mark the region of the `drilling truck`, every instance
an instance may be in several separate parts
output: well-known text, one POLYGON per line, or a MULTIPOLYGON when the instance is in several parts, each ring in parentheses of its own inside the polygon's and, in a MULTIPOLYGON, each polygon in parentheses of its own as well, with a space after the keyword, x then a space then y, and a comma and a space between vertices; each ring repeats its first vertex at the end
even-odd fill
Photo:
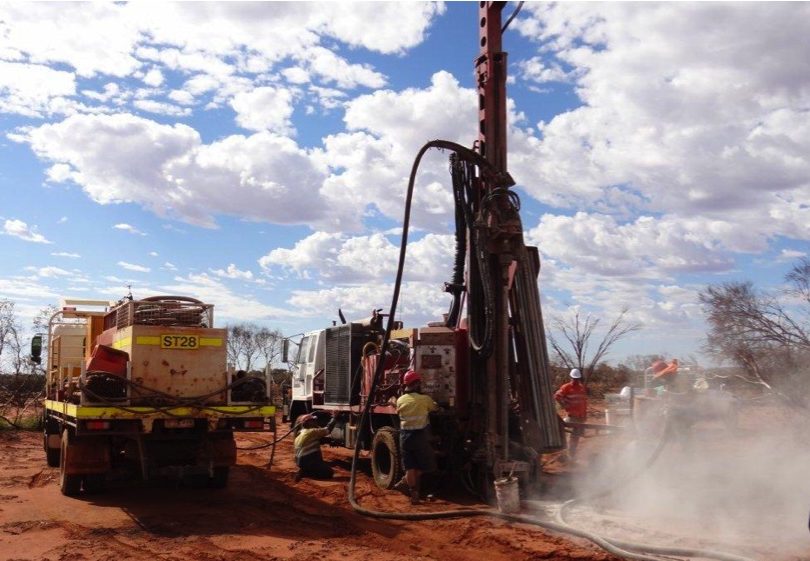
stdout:
MULTIPOLYGON (((160 475, 182 476, 215 488, 224 487, 236 458, 234 431, 274 431, 274 407, 270 396, 271 385, 265 377, 253 377, 226 365, 227 329, 214 327, 213 305, 184 296, 157 296, 136 300, 129 297, 115 303, 96 300, 65 300, 61 308, 50 318, 47 341, 46 374, 46 399, 44 405, 44 448, 48 465, 60 469, 59 482, 62 494, 94 493, 103 489, 109 473, 132 471, 145 479, 160 475)), ((37 336, 32 343, 32 356, 37 359, 43 344, 37 336)))
POLYGON ((375 482, 388 489, 399 479, 398 419, 392 399, 402 393, 402 377, 407 368, 415 368, 423 378, 422 390, 443 407, 430 419, 435 447, 445 470, 456 472, 475 492, 490 496, 495 481, 518 477, 525 485, 538 479, 540 454, 565 446, 563 427, 554 403, 538 286, 540 262, 538 249, 524 244, 518 193, 511 189, 515 183, 507 170, 506 81, 507 53, 502 51, 502 33, 501 14, 506 2, 480 2, 478 6, 479 53, 474 62, 478 96, 478 136, 471 149, 445 140, 428 141, 415 157, 407 190, 399 263, 387 326, 383 328, 384 315, 375 310, 370 320, 346 323, 305 335, 294 370, 290 418, 306 411, 322 411, 338 419, 330 439, 338 444, 370 451, 375 482), (456 221, 456 249, 451 278, 444 288, 451 296, 451 307, 443 320, 406 331, 394 319, 404 268, 412 196, 421 158, 430 148, 448 151, 456 221))

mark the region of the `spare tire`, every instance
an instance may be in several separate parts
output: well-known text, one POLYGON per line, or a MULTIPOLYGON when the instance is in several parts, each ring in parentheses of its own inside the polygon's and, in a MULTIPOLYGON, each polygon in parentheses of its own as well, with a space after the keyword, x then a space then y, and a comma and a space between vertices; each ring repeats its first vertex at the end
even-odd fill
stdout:
POLYGON ((371 461, 373 478, 377 486, 384 490, 390 489, 402 478, 401 454, 398 439, 398 431, 391 427, 381 427, 373 436, 371 450, 371 461))

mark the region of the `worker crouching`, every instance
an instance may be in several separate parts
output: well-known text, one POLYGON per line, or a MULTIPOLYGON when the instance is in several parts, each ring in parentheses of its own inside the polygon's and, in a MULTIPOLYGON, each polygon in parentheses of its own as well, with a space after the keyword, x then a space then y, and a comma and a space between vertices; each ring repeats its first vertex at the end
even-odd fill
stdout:
POLYGON ((402 461, 405 472, 404 482, 400 482, 396 487, 402 490, 407 484, 412 504, 418 504, 420 500, 420 485, 422 473, 434 471, 436 467, 435 455, 430 442, 430 433, 429 414, 439 408, 435 401, 430 397, 421 393, 421 376, 417 372, 410 370, 403 377, 404 394, 397 399, 396 408, 400 422, 400 447, 402 454, 402 461))
POLYGON ((300 417, 299 422, 302 428, 294 441, 295 462, 299 469, 295 477, 295 481, 299 481, 303 476, 318 479, 331 479, 333 475, 333 469, 323 459, 320 446, 321 439, 329 434, 334 426, 335 421, 334 417, 325 428, 319 427, 316 417, 311 414, 300 417))
MULTIPOLYGON (((570 371, 569 376, 571 380, 567 383, 561 386, 554 396, 556 400, 560 403, 565 410, 567 415, 566 421, 576 423, 585 423, 587 419, 587 391, 585 386, 582 382, 582 376, 579 369, 575 368, 570 371)), ((569 458, 574 459, 576 455, 579 440, 585 430, 581 427, 573 427, 572 433, 570 434, 568 444, 568 454, 569 458)))

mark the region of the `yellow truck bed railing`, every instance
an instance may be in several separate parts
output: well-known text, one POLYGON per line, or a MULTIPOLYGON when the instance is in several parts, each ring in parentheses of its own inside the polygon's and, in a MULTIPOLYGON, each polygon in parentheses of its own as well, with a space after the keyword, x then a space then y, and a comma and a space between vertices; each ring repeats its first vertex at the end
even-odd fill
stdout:
POLYGON ((128 419, 185 417, 190 418, 233 417, 274 417, 277 408, 273 405, 207 405, 203 407, 189 406, 175 406, 157 407, 135 406, 85 406, 52 400, 46 400, 44 404, 45 409, 59 413, 64 416, 79 419, 128 419))

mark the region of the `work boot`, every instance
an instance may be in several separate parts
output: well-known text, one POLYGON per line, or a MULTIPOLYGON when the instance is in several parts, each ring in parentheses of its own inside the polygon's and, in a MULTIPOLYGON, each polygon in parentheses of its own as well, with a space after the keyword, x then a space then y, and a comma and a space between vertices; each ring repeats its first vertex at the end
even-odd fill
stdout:
POLYGON ((419 491, 416 489, 411 489, 410 492, 410 502, 412 505, 416 505, 420 504, 420 500, 419 491))
POLYGON ((303 476, 302 471, 298 470, 294 476, 294 482, 300 482, 303 476))

